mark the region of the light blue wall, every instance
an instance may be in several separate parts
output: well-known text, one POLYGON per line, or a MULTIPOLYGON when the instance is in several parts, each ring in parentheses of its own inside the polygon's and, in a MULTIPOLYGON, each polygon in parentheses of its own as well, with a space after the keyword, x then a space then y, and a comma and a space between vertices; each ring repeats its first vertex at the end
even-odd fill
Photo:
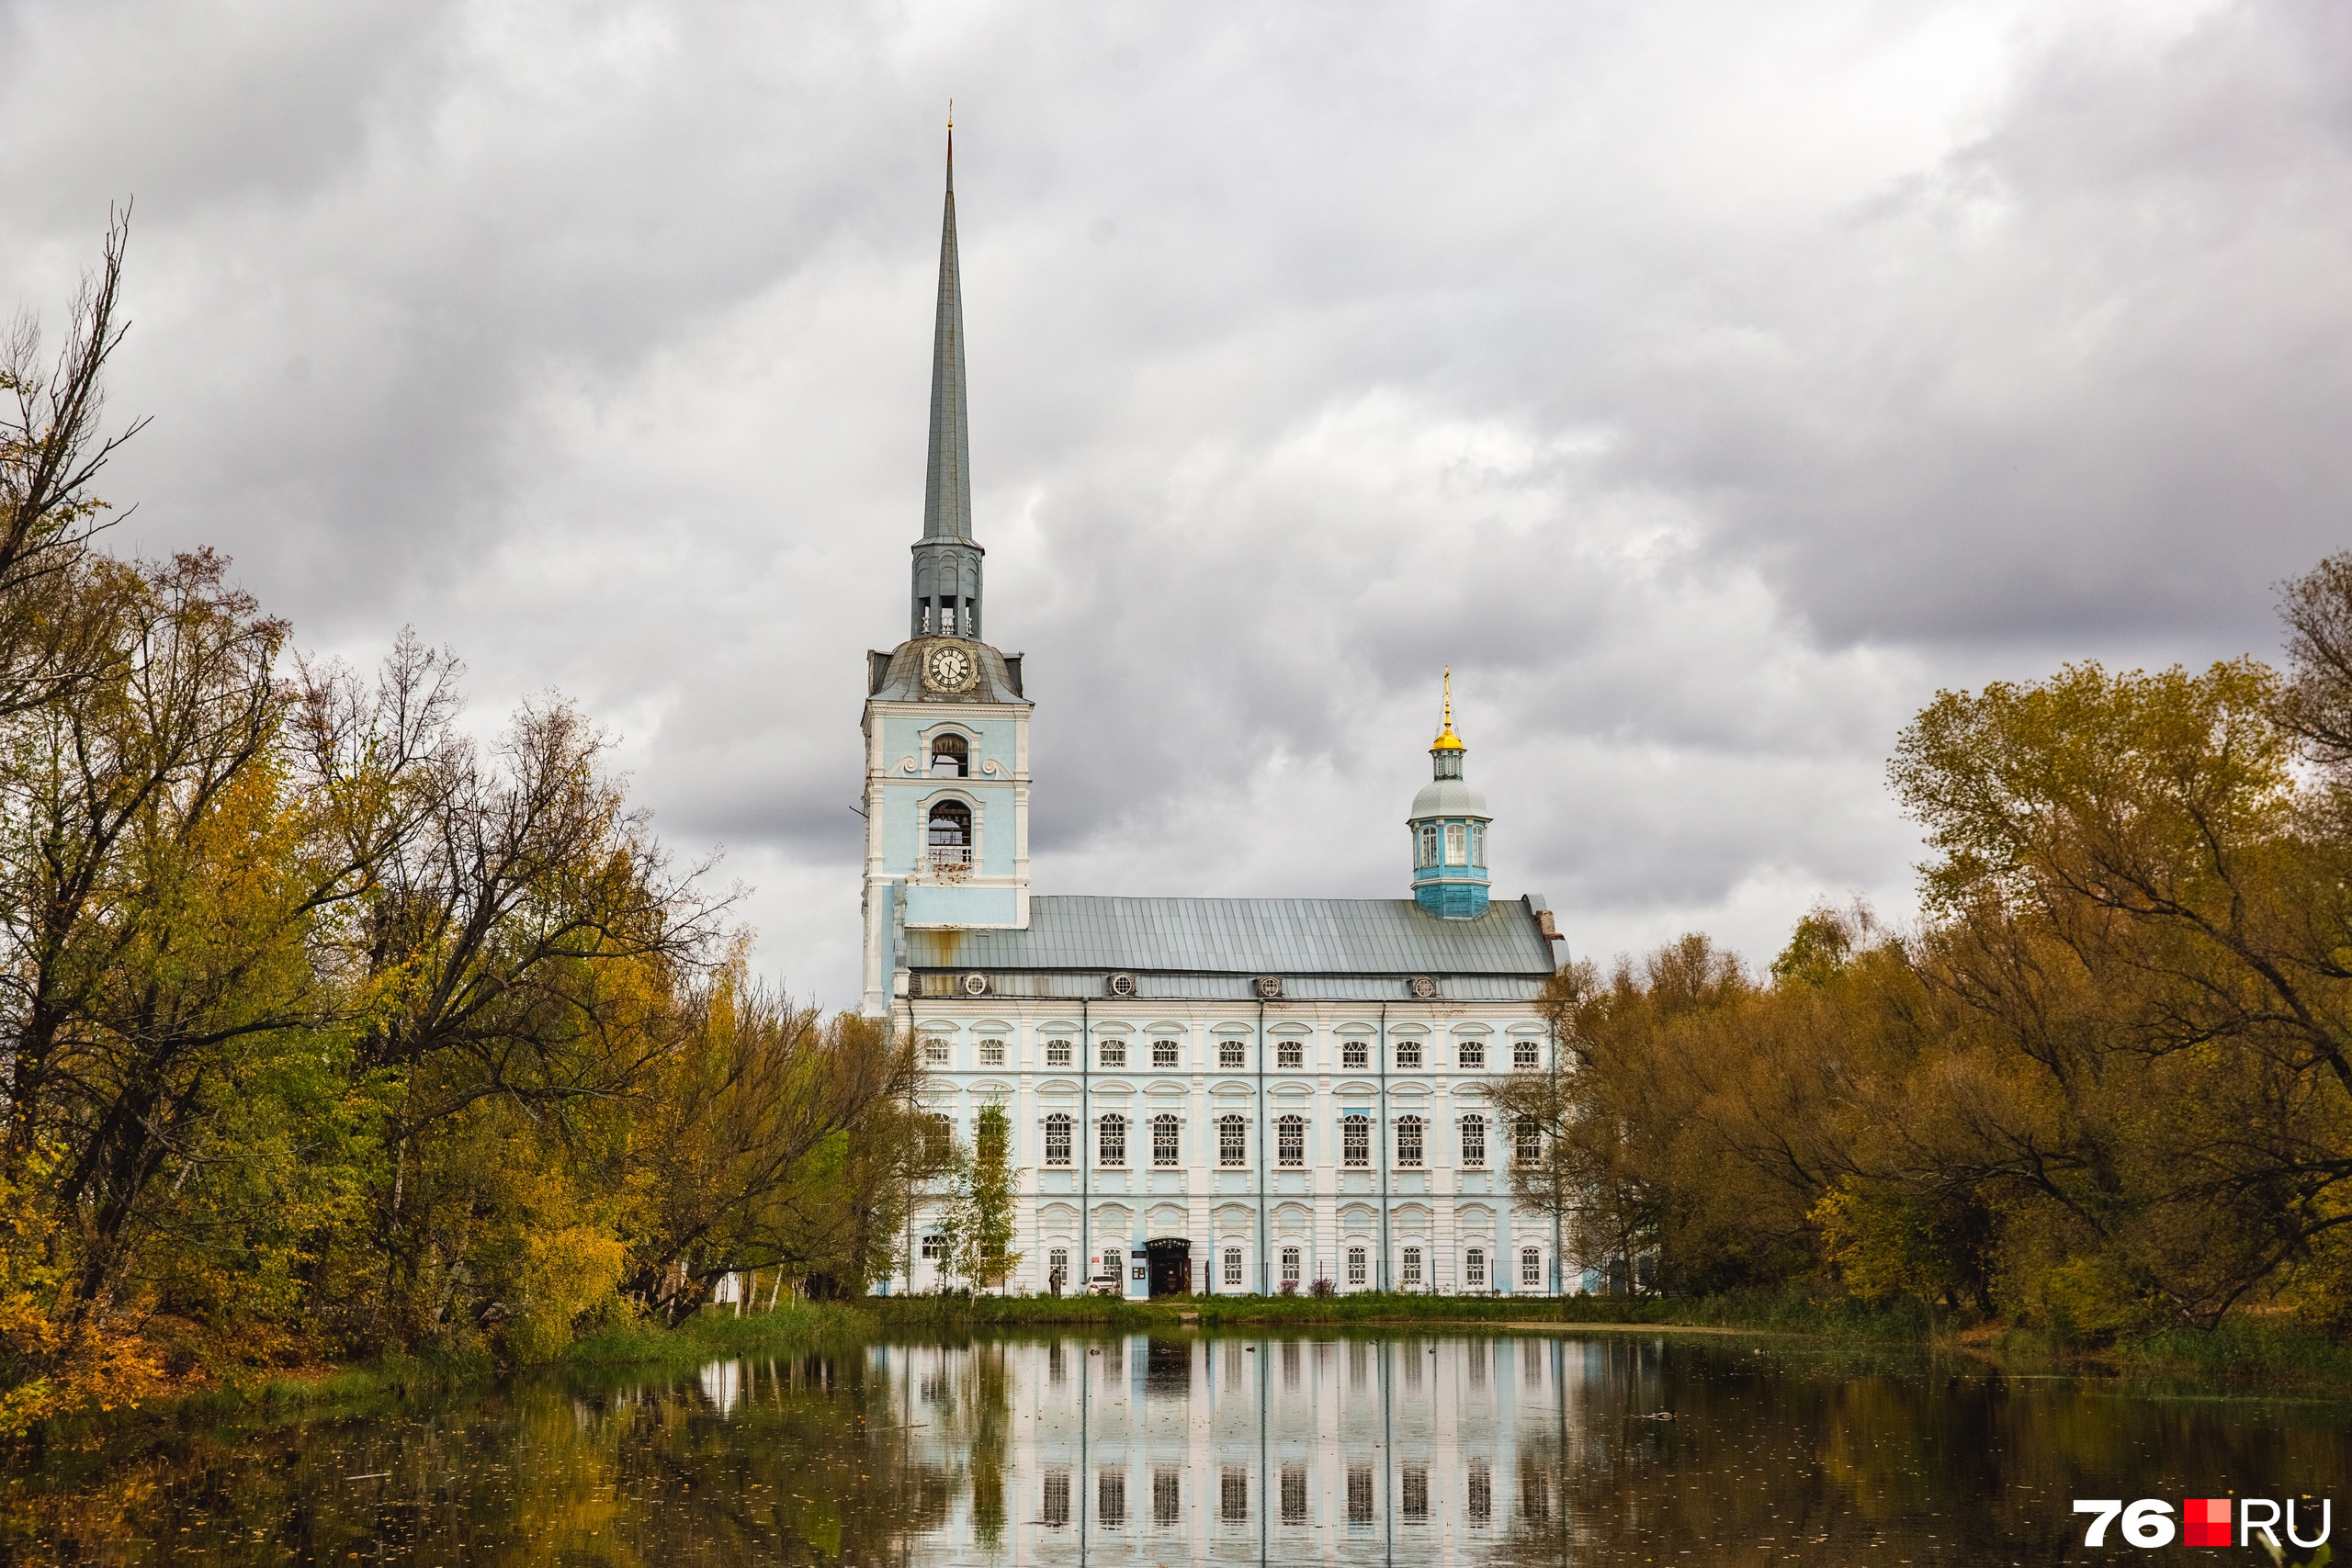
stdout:
POLYGON ((1018 907, 1015 888, 918 885, 909 885, 904 888, 907 921, 915 925, 980 926, 1010 926, 1017 918, 1018 907))
POLYGON ((986 876, 1011 876, 1015 869, 1017 840, 1013 776, 1018 736, 1018 721, 1006 716, 975 721, 944 712, 935 716, 887 717, 883 725, 885 778, 882 841, 886 875, 907 875, 917 870, 926 845, 929 806, 942 795, 952 795, 973 803, 980 861, 975 871, 986 876), (935 778, 924 771, 911 775, 899 771, 903 758, 915 755, 921 769, 929 767, 927 736, 949 722, 971 739, 971 775, 961 779, 935 778), (987 761, 994 761, 1000 772, 993 777, 981 770, 987 761))

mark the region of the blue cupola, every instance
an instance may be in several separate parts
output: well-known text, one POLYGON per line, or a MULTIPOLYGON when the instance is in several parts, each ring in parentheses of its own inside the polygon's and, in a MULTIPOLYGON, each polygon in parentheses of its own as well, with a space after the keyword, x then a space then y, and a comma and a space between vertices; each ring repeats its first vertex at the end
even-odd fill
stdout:
POLYGON ((1483 795, 1463 778, 1463 760, 1467 749, 1451 726, 1450 669, 1446 671, 1443 718, 1441 733, 1430 749, 1434 778, 1417 794, 1408 818, 1414 854, 1413 897, 1421 909, 1445 919, 1473 919, 1487 913, 1489 900, 1487 830, 1491 819, 1483 795))

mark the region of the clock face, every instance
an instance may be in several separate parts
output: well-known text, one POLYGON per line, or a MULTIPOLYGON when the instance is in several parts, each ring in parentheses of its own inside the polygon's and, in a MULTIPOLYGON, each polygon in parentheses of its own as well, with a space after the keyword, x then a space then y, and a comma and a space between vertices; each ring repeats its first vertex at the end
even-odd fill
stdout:
POLYGON ((923 669, 926 683, 937 691, 962 692, 973 683, 977 674, 977 664, 970 650, 954 644, 943 643, 933 647, 925 657, 923 669))

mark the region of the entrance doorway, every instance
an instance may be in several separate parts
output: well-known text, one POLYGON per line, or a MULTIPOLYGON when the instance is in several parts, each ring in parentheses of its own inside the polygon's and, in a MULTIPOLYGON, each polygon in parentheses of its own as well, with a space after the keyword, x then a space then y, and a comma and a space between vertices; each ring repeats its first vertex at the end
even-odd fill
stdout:
POLYGON ((1176 1293, 1187 1293, 1192 1290, 1189 1240, 1181 1238, 1148 1240, 1147 1245, 1149 1294, 1154 1297, 1176 1293))

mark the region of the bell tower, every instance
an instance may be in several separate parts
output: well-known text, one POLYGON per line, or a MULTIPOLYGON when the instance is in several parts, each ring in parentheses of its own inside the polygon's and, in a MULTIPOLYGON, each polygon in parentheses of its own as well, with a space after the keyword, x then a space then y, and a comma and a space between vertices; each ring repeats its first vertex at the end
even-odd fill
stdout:
POLYGON ((1029 924, 1029 703, 1023 694, 1022 660, 981 641, 982 549, 972 534, 964 337, 953 172, 951 121, 935 320, 923 529, 913 551, 910 637, 892 651, 869 651, 863 727, 865 739, 863 1011, 880 1017, 905 986, 904 933, 909 928, 1017 928, 1029 924))

